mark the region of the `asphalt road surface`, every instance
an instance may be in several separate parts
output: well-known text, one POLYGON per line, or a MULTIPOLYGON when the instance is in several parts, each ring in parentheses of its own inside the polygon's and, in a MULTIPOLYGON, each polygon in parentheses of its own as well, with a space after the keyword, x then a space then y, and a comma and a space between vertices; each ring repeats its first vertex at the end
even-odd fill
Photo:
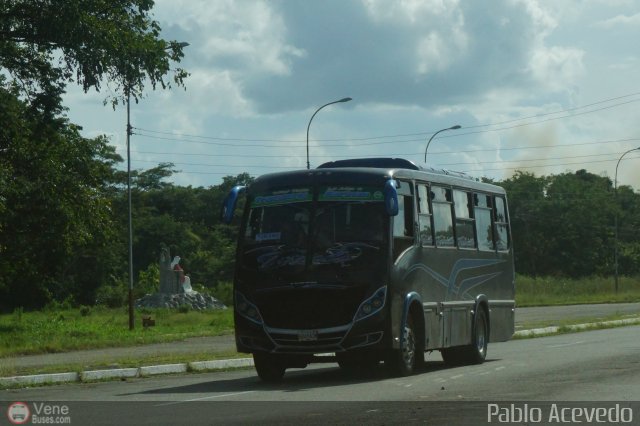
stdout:
POLYGON ((398 424, 402 423, 439 424, 487 424, 488 403, 508 407, 510 403, 540 405, 546 414, 551 403, 604 405, 629 404, 635 425, 640 418, 640 393, 640 327, 634 326, 490 344, 487 361, 483 365, 445 368, 438 353, 428 354, 426 367, 411 377, 392 377, 382 367, 367 375, 348 375, 333 364, 318 364, 302 370, 288 370, 282 382, 276 385, 261 383, 253 370, 245 370, 192 375, 183 375, 90 384, 53 386, 40 388, 0 391, 0 401, 46 401, 69 405, 73 424, 287 424, 398 424))

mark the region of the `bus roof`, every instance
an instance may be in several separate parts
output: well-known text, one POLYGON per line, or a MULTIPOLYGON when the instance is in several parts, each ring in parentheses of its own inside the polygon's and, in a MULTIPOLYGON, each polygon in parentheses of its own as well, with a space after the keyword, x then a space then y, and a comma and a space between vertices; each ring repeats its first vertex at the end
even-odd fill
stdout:
POLYGON ((496 185, 480 182, 465 173, 424 167, 417 165, 411 161, 400 158, 363 158, 357 159, 340 160, 324 163, 314 169, 273 173, 260 176, 250 185, 254 191, 270 187, 282 187, 291 186, 292 182, 298 185, 311 184, 320 180, 328 184, 343 184, 347 181, 355 185, 374 184, 377 180, 381 185, 387 180, 393 178, 402 178, 436 183, 496 193, 505 193, 504 189, 496 185))

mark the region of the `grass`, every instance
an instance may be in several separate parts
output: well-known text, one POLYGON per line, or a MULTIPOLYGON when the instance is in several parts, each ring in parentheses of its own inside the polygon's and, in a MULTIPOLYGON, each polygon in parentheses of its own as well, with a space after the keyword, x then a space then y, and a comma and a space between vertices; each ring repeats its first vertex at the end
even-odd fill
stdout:
POLYGON ((613 277, 593 277, 581 279, 573 279, 549 277, 542 277, 534 278, 522 276, 516 276, 516 303, 518 307, 564 305, 596 303, 607 303, 640 302, 640 277, 620 277, 618 291, 616 294, 613 277))
POLYGON ((191 337, 212 336, 233 333, 233 314, 231 309, 205 312, 194 311, 180 312, 164 309, 136 311, 136 323, 133 332, 128 329, 128 314, 126 309, 82 308, 81 309, 32 312, 23 312, 19 309, 10 314, 0 316, 0 358, 19 355, 64 352, 76 350, 131 346, 176 341, 191 337), (142 316, 151 316, 157 324, 152 327, 142 328, 142 316))

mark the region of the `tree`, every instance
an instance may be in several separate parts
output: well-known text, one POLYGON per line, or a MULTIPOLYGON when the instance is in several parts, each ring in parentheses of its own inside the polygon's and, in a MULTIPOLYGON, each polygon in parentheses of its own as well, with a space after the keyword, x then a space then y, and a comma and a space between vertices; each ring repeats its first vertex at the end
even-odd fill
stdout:
POLYGON ((621 271, 627 274, 637 273, 640 266, 637 261, 640 246, 637 242, 640 236, 640 195, 636 194, 628 187, 620 187, 615 198, 611 180, 579 169, 576 173, 567 173, 545 177, 537 177, 531 173, 518 172, 511 178, 499 183, 506 189, 509 197, 511 223, 517 272, 530 275, 558 275, 572 277, 579 277, 597 274, 610 276, 613 272, 614 234, 613 225, 616 211, 619 216, 620 230, 619 246, 621 271))
POLYGON ((510 217, 516 265, 516 270, 520 273, 534 276, 549 269, 547 263, 550 239, 548 233, 548 219, 545 212, 547 199, 545 194, 548 181, 547 177, 536 177, 533 173, 517 171, 513 177, 498 183, 506 189, 509 201, 510 217))
MULTIPOLYGON (((114 106, 120 100, 124 100, 128 92, 137 100, 143 93, 145 82, 149 82, 154 90, 159 85, 164 88, 172 84, 164 78, 170 72, 170 61, 179 62, 183 55, 180 43, 160 39, 160 25, 149 16, 154 4, 153 0, 0 0, 0 69, 5 69, 12 78, 11 84, 19 88, 21 93, 29 99, 30 104, 46 112, 50 110, 52 105, 59 105, 61 96, 67 83, 76 81, 86 92, 93 88, 99 92, 103 83, 111 85, 114 95, 110 99, 114 106)), ((188 73, 178 67, 173 74, 173 82, 180 87, 188 73)))
MULTIPOLYGON (((79 127, 67 122, 62 96, 68 83, 77 83, 86 91, 107 85, 113 95, 105 100, 115 106, 118 102, 142 96, 145 85, 169 87, 170 61, 179 62, 183 56, 181 43, 160 39, 160 25, 149 16, 154 3, 150 0, 0 0, 0 278, 0 310, 17 306, 40 307, 52 299, 71 297, 81 303, 93 302, 96 287, 118 279, 125 272, 126 258, 115 214, 125 176, 113 168, 121 160, 105 138, 85 139, 79 134, 79 127)), ((161 164, 158 169, 137 177, 153 186, 155 175, 164 171, 161 164)), ((174 84, 181 86, 188 73, 178 68, 172 71, 174 84)))
POLYGON ((104 260, 115 257, 111 247, 116 235, 111 206, 111 198, 115 185, 115 165, 122 160, 108 144, 106 138, 87 139, 80 136, 78 127, 59 117, 49 117, 19 100, 15 92, 10 92, 0 87, 0 168, 4 182, 0 189, 0 197, 4 205, 0 218, 0 309, 9 309, 16 306, 39 307, 53 299, 62 300, 70 296, 80 303, 90 301, 94 290, 114 267, 104 260))

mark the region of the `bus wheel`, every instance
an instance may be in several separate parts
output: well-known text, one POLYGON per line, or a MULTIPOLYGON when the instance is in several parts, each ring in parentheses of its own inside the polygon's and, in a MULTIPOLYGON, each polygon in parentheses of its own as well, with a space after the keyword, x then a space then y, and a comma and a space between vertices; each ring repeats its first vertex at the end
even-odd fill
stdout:
POLYGON ((475 364, 483 363, 486 358, 489 334, 489 324, 487 318, 485 308, 479 307, 474 318, 475 324, 471 344, 467 346, 454 347, 450 348, 442 349, 441 352, 445 364, 452 366, 475 364))
POLYGON ((478 307, 475 317, 475 326, 471 345, 466 350, 466 360, 468 364, 479 364, 484 362, 486 358, 488 345, 489 333, 489 325, 485 309, 481 307, 478 307))
POLYGON ((400 350, 391 350, 389 355, 385 363, 388 363, 392 370, 397 374, 401 376, 407 376, 413 374, 416 368, 418 356, 424 357, 422 350, 417 347, 417 343, 413 316, 409 315, 403 331, 401 346, 400 350))
POLYGON ((275 355, 263 352, 257 352, 253 354, 254 365, 258 375, 263 382, 277 382, 281 380, 284 375, 286 368, 286 366, 282 358, 275 355))

